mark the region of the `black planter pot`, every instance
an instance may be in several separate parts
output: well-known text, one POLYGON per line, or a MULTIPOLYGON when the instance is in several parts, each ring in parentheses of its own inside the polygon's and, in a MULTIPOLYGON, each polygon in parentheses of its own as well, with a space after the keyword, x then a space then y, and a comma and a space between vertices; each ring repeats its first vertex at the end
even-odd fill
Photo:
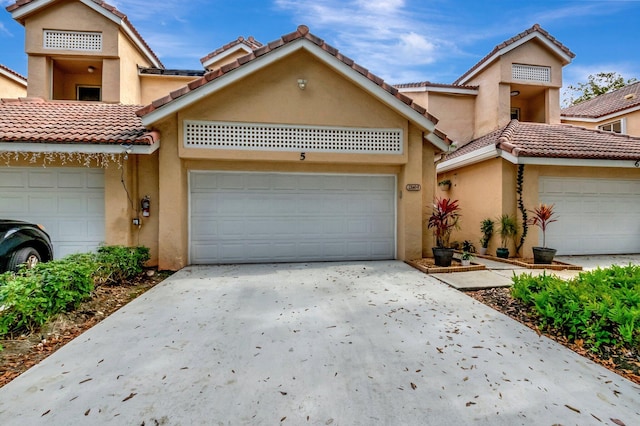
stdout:
POLYGON ((551 264, 555 255, 557 251, 556 249, 547 248, 543 247, 532 247, 534 258, 534 264, 551 264))
POLYGON ((509 250, 510 249, 501 247, 496 249, 496 255, 498 258, 502 258, 507 259, 509 256, 509 250))
POLYGON ((433 247, 432 250, 434 257, 434 261, 436 266, 447 267, 451 266, 452 261, 454 252, 454 248, 447 248, 433 247))

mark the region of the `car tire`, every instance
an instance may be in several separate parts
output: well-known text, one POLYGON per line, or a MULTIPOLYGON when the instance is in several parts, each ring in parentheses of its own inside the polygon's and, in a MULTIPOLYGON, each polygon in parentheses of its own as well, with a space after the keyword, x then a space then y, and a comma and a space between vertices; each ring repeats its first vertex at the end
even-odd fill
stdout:
POLYGON ((9 261, 7 265, 7 270, 12 271, 17 271, 21 265, 25 264, 26 268, 30 269, 34 267, 41 261, 40 255, 36 249, 32 247, 22 247, 13 252, 10 257, 9 261))

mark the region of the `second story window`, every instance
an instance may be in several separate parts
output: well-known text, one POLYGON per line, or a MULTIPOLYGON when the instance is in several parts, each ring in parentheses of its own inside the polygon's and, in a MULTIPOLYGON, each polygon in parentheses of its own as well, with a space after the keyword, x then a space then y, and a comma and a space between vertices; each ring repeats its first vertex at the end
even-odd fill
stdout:
POLYGON ((624 128, 623 130, 624 125, 623 120, 620 120, 616 121, 604 124, 598 126, 598 129, 601 130, 620 134, 624 133, 624 128))
POLYGON ((101 88, 98 86, 77 86, 77 100, 82 101, 101 101, 101 88))

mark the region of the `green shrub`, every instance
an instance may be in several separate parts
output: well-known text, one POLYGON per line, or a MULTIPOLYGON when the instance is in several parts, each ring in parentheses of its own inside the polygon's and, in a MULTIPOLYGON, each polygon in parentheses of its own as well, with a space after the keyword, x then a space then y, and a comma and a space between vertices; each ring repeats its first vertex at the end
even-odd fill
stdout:
POLYGON ((630 265, 625 267, 613 266, 609 268, 580 273, 576 278, 566 281, 554 276, 544 274, 537 277, 525 274, 513 278, 512 296, 533 307, 540 316, 540 326, 551 328, 561 333, 571 340, 582 339, 587 347, 596 352, 600 351, 602 345, 613 345, 638 350, 640 346, 640 266, 630 265))
POLYGON ((99 266, 97 277, 100 283, 119 284, 140 274, 143 270, 144 263, 149 260, 149 248, 140 246, 136 247, 116 246, 102 246, 98 248, 96 259, 99 266))
POLYGON ((96 253, 73 254, 62 259, 39 264, 32 269, 21 269, 16 273, 8 272, 0 275, 0 336, 36 330, 56 314, 74 309, 83 301, 89 298, 95 286, 102 283, 120 284, 142 272, 144 263, 149 259, 149 249, 145 247, 101 246, 96 253))
POLYGON ((0 312, 0 336, 25 330, 32 331, 45 323, 51 316, 74 308, 81 302, 89 297, 93 289, 93 274, 96 265, 87 258, 80 262, 72 261, 65 259, 38 264, 32 269, 22 269, 17 274, 7 273, 3 274, 0 280, 0 304, 3 308, 0 312))

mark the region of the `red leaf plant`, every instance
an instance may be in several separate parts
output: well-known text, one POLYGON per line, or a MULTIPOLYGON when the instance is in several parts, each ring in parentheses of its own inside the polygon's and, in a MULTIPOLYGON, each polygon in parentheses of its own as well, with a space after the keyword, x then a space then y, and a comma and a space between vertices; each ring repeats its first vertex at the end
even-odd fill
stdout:
POLYGON ((450 237, 453 230, 458 228, 458 224, 460 216, 460 208, 458 205, 458 200, 451 200, 447 198, 436 198, 433 207, 433 211, 428 221, 428 229, 434 228, 434 234, 436 241, 436 246, 442 248, 449 248, 450 237))
POLYGON ((557 219, 553 218, 555 213, 553 210, 554 208, 554 204, 549 205, 542 203, 539 206, 532 210, 528 210, 534 215, 527 221, 531 225, 538 226, 542 230, 543 236, 543 247, 546 248, 546 229, 549 224, 557 221, 557 219))

